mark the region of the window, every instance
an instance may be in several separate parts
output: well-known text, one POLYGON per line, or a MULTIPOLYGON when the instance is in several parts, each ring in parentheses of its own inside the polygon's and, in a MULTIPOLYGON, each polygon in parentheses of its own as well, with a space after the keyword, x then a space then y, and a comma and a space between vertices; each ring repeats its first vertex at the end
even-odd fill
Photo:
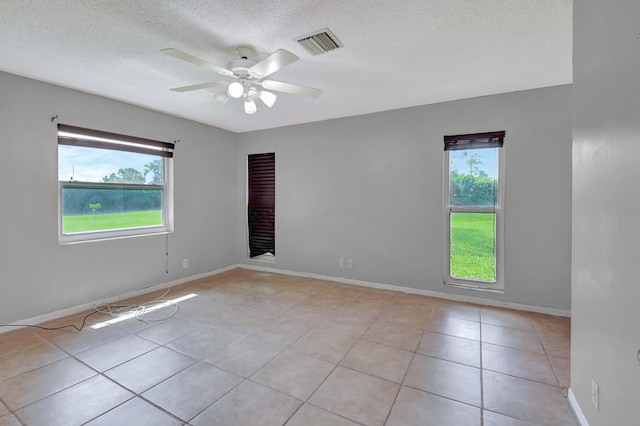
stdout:
POLYGON ((59 243, 67 243, 161 233, 172 231, 172 192, 171 187, 173 150, 174 144, 59 124, 58 131, 59 238, 59 243))
POLYGON ((250 258, 271 259, 275 256, 275 153, 264 153, 262 154, 253 154, 248 156, 247 190, 248 244, 250 258))
POLYGON ((446 224, 445 283, 448 285, 469 287, 499 291, 504 291, 502 238, 503 221, 502 217, 504 193, 503 164, 503 146, 505 131, 497 132, 450 136, 444 137, 445 165, 445 210, 446 224))

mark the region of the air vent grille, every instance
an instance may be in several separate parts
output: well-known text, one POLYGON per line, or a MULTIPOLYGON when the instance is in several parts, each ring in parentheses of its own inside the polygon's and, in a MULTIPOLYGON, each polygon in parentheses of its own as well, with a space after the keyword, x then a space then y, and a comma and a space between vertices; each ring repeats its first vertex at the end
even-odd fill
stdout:
POLYGON ((327 28, 324 29, 309 35, 303 36, 296 40, 309 51, 313 55, 317 55, 322 54, 343 46, 336 36, 327 28))

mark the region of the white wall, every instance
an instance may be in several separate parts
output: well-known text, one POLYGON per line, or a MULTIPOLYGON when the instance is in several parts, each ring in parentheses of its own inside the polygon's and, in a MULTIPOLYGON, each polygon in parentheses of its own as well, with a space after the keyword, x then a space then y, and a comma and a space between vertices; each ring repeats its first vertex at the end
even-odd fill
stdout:
POLYGON ((46 314, 102 298, 208 271, 235 263, 235 236, 237 186, 235 134, 122 103, 4 73, 0 73, 0 282, 0 324, 46 314), (169 236, 169 274, 165 273, 165 236, 152 236, 61 246, 57 245, 57 148, 56 125, 49 120, 56 114, 63 123, 162 140, 181 139, 176 149, 174 165, 175 193, 175 232, 169 236), (189 269, 182 270, 182 258, 190 258, 189 269))
POLYGON ((571 149, 570 86, 555 87, 459 101, 248 133, 239 134, 238 170, 239 192, 238 257, 242 262, 301 272, 495 299, 520 304, 568 311, 570 307, 571 207, 571 149), (443 135, 480 132, 506 129, 505 281, 506 293, 500 296, 443 287, 443 135), (247 259, 245 222, 246 154, 272 151, 276 153, 276 263, 271 265, 247 259), (353 270, 339 270, 339 257, 353 258, 353 270))
POLYGON ((640 341, 639 331, 640 293, 638 262, 640 235, 640 176, 638 162, 640 155, 640 27, 640 1, 624 0, 613 2, 582 0, 574 3, 573 175, 572 338, 571 389, 590 425, 637 425, 640 421, 640 368, 637 357, 640 341), (600 407, 597 411, 591 401, 591 378, 598 383, 600 390, 600 407))

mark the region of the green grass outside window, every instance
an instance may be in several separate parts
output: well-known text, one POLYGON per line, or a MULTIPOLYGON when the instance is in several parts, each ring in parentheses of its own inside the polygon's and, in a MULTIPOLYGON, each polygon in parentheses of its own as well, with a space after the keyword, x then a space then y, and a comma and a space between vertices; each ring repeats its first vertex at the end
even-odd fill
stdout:
POLYGON ((63 233, 68 234, 72 233, 98 231, 162 225, 162 210, 144 210, 142 211, 137 211, 110 213, 96 213, 81 215, 69 215, 63 216, 63 233))
POLYGON ((450 271, 451 277, 473 280, 496 282, 495 228, 495 215, 491 213, 451 213, 451 224, 450 271))

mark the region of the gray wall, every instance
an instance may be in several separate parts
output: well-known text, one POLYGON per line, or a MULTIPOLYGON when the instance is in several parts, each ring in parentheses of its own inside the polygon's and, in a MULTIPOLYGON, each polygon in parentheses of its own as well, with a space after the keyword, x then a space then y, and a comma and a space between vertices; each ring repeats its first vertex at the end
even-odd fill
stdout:
POLYGON ((570 307, 570 195, 571 185, 570 86, 563 86, 419 107, 244 134, 235 134, 137 107, 0 72, 2 154, 0 158, 0 196, 2 204, 0 223, 0 322, 9 322, 41 315, 118 294, 203 273, 237 263, 256 264, 287 270, 473 296, 478 293, 443 288, 443 135, 506 129, 506 272, 506 295, 479 295, 513 303, 568 311, 570 307), (55 128, 49 117, 59 114, 59 122, 164 140, 180 139, 175 157, 175 232, 169 236, 169 274, 165 273, 165 236, 151 236, 63 246, 57 245, 57 146, 55 128), (246 154, 276 151, 277 206, 276 233, 278 256, 275 264, 266 264, 246 259, 246 154), (352 257, 353 270, 339 270, 339 257, 352 257), (182 258, 190 259, 190 269, 182 270, 182 258))
POLYGON ((452 102, 249 133, 239 134, 238 171, 239 191, 238 258, 245 263, 301 272, 436 291, 492 298, 507 302, 569 311, 570 306, 571 208, 571 86, 556 87, 452 102), (479 132, 506 129, 505 282, 506 293, 501 295, 449 289, 443 286, 444 227, 443 204, 443 135, 479 132), (247 259, 245 218, 246 154, 271 151, 276 152, 276 263, 269 264, 247 259), (353 258, 353 270, 339 270, 339 257, 353 258))
POLYGON ((0 72, 0 203, 0 324, 45 314, 102 298, 208 271, 235 263, 235 233, 237 188, 235 134, 122 103, 0 72), (57 149, 56 126, 49 119, 56 114, 63 123, 162 140, 181 139, 176 149, 174 167, 175 189, 175 232, 169 236, 169 274, 165 273, 165 236, 150 236, 63 246, 57 245, 57 149), (182 258, 190 258, 189 269, 182 270, 182 258))
POLYGON ((640 286, 638 282, 638 259, 640 235, 638 216, 640 209, 639 175, 637 162, 640 152, 640 29, 638 22, 640 3, 636 0, 610 2, 583 0, 574 3, 573 188, 572 326, 571 388, 590 425, 637 425, 640 417, 640 368, 637 357, 640 341, 638 329, 640 306, 640 286), (591 401, 591 379, 598 383, 600 390, 600 407, 597 411, 591 401))

